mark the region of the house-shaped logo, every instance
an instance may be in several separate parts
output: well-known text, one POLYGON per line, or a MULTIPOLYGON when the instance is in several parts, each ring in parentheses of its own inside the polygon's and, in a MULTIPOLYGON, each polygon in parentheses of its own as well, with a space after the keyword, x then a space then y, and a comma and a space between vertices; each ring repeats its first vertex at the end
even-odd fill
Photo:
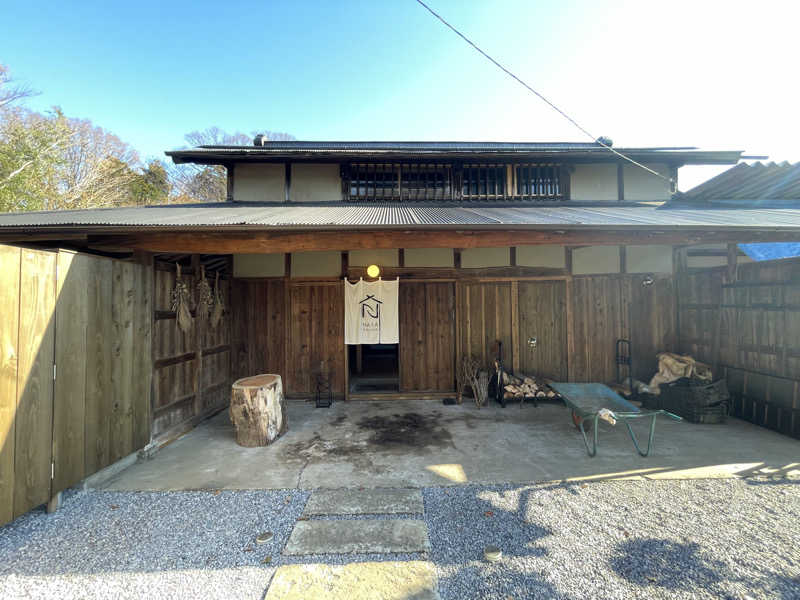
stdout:
POLYGON ((370 294, 360 301, 362 319, 368 317, 376 319, 380 319, 380 306, 383 301, 376 299, 374 295, 370 294))

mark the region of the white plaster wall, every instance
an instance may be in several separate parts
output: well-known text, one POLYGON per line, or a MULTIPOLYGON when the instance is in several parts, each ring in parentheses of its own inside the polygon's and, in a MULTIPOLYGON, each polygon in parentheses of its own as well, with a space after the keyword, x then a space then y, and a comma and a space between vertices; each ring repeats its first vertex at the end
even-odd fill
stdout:
POLYGON ((476 268, 495 267, 510 266, 510 248, 504 247, 502 248, 475 248, 463 249, 461 252, 461 268, 476 268))
POLYGON ((291 277, 330 277, 342 275, 341 262, 341 252, 337 251, 320 251, 316 252, 308 252, 292 253, 291 262, 291 277))
POLYGON ((340 166, 335 164, 292 163, 291 168, 290 201, 298 202, 340 201, 342 197, 340 171, 340 166))
POLYGON ((611 163, 605 164, 599 163, 597 164, 577 164, 570 176, 570 192, 572 200, 599 201, 618 201, 617 170, 616 164, 611 163))
POLYGON ((618 246, 590 246, 574 249, 572 254, 573 274, 579 275, 584 274, 596 274, 619 273, 620 269, 620 255, 618 246))
POLYGON ((673 269, 672 254, 672 246, 662 245, 639 245, 637 246, 626 246, 626 271, 629 273, 671 273, 673 269))
POLYGON ((270 254, 237 254, 233 256, 233 261, 234 277, 240 278, 259 277, 282 277, 285 273, 285 258, 283 253, 272 253, 270 254))
POLYGON ((516 248, 516 266, 557 268, 565 268, 566 264, 565 250, 563 246, 549 245, 540 245, 536 246, 520 246, 516 248))
POLYGON ((406 267, 450 268, 454 267, 454 254, 453 249, 447 248, 408 248, 404 250, 404 263, 406 267))
MULTIPOLYGON (((646 171, 635 165, 627 163, 623 166, 624 178, 624 201, 667 201, 671 195, 669 182, 646 171)), ((649 164, 645 166, 658 172, 669 178, 669 168, 662 164, 649 164)))
POLYGON ((266 163, 262 164, 236 163, 234 170, 234 200, 245 202, 285 202, 285 166, 281 163, 266 163))
POLYGON ((356 266, 363 267, 375 264, 381 267, 395 267, 399 266, 399 253, 397 249, 376 249, 372 250, 353 250, 349 251, 348 266, 356 266))

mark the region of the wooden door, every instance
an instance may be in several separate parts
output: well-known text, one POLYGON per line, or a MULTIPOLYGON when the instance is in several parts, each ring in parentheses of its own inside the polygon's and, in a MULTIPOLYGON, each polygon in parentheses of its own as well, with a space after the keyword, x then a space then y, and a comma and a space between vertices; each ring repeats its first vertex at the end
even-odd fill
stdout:
POLYGON ((344 394, 345 378, 344 313, 344 300, 341 281, 334 284, 291 284, 289 301, 290 325, 287 362, 286 381, 287 395, 310 395, 315 391, 312 374, 318 368, 321 361, 326 361, 331 374, 331 388, 335 394, 344 394))
POLYGON ((514 363, 513 350, 512 315, 512 286, 510 282, 475 282, 460 285, 459 297, 460 317, 459 321, 460 337, 460 355, 470 355, 476 357, 486 369, 491 368, 495 355, 495 345, 497 341, 502 342, 503 365, 510 371, 514 363))
POLYGON ((520 370, 526 374, 550 378, 559 381, 566 381, 568 376, 567 365, 566 306, 566 283, 562 281, 538 281, 536 282, 519 282, 518 291, 520 370), (532 346, 527 342, 531 338, 536 338, 536 347, 532 346))
POLYGON ((404 392, 449 392, 455 389, 454 299, 454 284, 450 282, 411 282, 401 281, 399 287, 399 331, 400 337, 399 352, 400 390, 404 392))

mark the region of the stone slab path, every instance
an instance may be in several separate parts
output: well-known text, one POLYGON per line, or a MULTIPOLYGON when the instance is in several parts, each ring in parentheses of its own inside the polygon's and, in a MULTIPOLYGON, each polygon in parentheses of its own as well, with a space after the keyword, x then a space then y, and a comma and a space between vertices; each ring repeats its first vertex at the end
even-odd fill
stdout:
POLYGON ((426 552, 430 549, 425 521, 405 519, 389 520, 368 519, 366 520, 314 520, 297 522, 284 551, 288 555, 335 554, 380 554, 426 552))
POLYGON ((307 516, 330 515, 361 515, 384 514, 422 514, 424 510, 421 490, 417 489, 387 488, 379 489, 364 489, 318 490, 313 492, 307 503, 303 514, 307 516))
POLYGON ((426 561, 388 561, 377 562, 352 563, 344 565, 310 564, 285 565, 277 570, 264 600, 307 600, 312 599, 341 600, 439 600, 436 570, 433 563, 426 561))
MULTIPOLYGON (((302 517, 296 522, 283 552, 285 556, 362 554, 383 555, 388 559, 394 554, 429 553, 431 549, 426 523, 422 518, 424 506, 421 490, 399 488, 315 490, 307 501, 302 517)), ((353 562, 342 565, 312 564, 292 564, 279 567, 272 580, 266 598, 322 598, 354 600, 364 599, 391 600, 398 599, 435 600, 439 598, 435 564, 426 560, 381 560, 362 562, 353 562)))

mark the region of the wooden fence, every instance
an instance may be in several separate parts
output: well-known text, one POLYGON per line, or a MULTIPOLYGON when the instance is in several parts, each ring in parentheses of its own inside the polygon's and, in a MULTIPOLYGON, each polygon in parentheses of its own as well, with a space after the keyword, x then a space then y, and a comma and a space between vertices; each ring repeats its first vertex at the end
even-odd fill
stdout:
POLYGON ((145 446, 150 438, 150 353, 152 270, 144 265, 69 252, 48 252, 0 246, 0 305, 4 309, 0 322, 0 525, 49 500, 52 496, 121 458, 145 446))
POLYGON ((741 264, 734 269, 718 268, 689 272, 679 278, 679 335, 681 351, 713 365, 725 375, 733 400, 732 412, 736 416, 800 439, 800 259, 741 264))

